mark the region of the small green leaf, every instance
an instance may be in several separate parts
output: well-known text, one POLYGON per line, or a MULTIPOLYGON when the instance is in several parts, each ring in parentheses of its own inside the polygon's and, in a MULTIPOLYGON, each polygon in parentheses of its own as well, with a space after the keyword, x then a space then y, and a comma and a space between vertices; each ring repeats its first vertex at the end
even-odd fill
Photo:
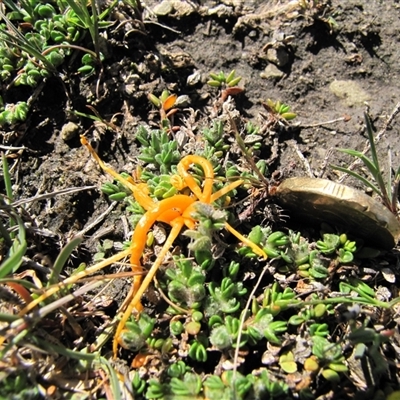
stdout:
POLYGON ((279 359, 279 364, 283 370, 287 373, 291 374, 296 372, 297 370, 297 365, 295 361, 294 362, 294 357, 293 353, 289 351, 285 354, 281 355, 279 359))
POLYGON ((234 87, 241 81, 242 77, 238 77, 234 79, 233 79, 229 82, 227 82, 228 86, 230 87, 234 87))
POLYGON ((226 83, 228 83, 229 84, 234 78, 236 73, 237 72, 233 69, 226 78, 226 83))
POLYGON ((337 383, 341 382, 340 381, 340 377, 339 374, 335 371, 331 369, 324 369, 322 372, 322 376, 327 380, 330 382, 337 383))
POLYGON ((210 86, 215 87, 219 87, 221 86, 221 82, 216 80, 210 80, 206 83, 210 86))

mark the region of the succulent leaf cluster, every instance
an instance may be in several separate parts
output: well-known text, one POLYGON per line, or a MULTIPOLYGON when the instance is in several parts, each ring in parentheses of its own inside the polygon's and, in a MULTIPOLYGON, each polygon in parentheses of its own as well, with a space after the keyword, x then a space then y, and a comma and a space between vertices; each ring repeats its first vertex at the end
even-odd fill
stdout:
MULTIPOLYGON (((29 86, 33 89, 46 78, 52 75, 59 75, 60 68, 77 49, 81 52, 81 66, 77 66, 77 72, 85 76, 93 74, 104 59, 104 55, 99 50, 99 40, 100 30, 109 27, 110 23, 104 20, 111 8, 116 6, 116 2, 103 13, 99 14, 97 8, 90 6, 87 1, 58 0, 50 2, 39 0, 13 1, 4 1, 5 8, 0 11, 0 40, 2 44, 0 51, 0 81, 7 84, 29 86), (88 32, 93 42, 89 44, 86 39, 88 32)), ((7 104, 7 99, 3 98, 6 103, 0 118, 0 125, 9 125, 26 120, 27 108, 23 101, 16 104, 7 104), (15 111, 11 108, 21 109, 15 111)))
POLYGON ((209 74, 211 78, 207 83, 211 86, 213 87, 217 87, 219 88, 224 86, 231 87, 229 88, 234 87, 241 81, 242 77, 238 76, 238 77, 235 76, 237 71, 233 70, 228 74, 227 75, 222 71, 221 70, 218 74, 214 73, 209 74))
POLYGON ((138 158, 142 161, 148 164, 154 164, 161 173, 162 174, 167 174, 171 172, 172 166, 177 164, 181 157, 176 140, 171 140, 165 130, 158 130, 149 132, 145 127, 141 127, 138 132, 136 139, 141 143, 141 153, 138 158))

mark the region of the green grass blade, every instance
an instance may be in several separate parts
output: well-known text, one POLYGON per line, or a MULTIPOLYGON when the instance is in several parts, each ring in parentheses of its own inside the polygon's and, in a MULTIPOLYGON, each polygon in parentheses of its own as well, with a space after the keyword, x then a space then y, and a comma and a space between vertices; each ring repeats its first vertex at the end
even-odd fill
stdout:
POLYGON ((36 3, 28 0, 19 0, 20 5, 23 10, 25 10, 32 18, 34 15, 34 10, 36 3))
POLYGON ((21 219, 17 216, 13 217, 17 220, 19 228, 19 232, 17 237, 13 240, 13 244, 9 251, 9 255, 5 261, 0 265, 0 278, 3 278, 13 272, 16 272, 22 263, 24 254, 25 254, 27 247, 27 243, 25 239, 25 230, 24 225, 21 219))
MULTIPOLYGON (((1 349, 0 354, 0 360, 2 360, 7 353, 22 340, 31 332, 30 329, 24 329, 19 332, 19 333, 12 337, 10 341, 1 349)), ((25 323, 23 319, 21 323, 25 323)))
POLYGON ((379 170, 379 162, 376 150, 375 142, 375 138, 374 138, 372 125, 369 117, 367 113, 364 113, 365 122, 368 136, 368 140, 370 145, 370 149, 373 161, 373 162, 378 170, 379 170))
POLYGON ((86 361, 90 363, 97 361, 99 357, 96 353, 91 354, 84 351, 75 351, 51 342, 42 339, 38 337, 34 336, 31 340, 41 348, 51 353, 56 353, 66 357, 80 361, 86 361))
POLYGON ((0 284, 5 284, 10 282, 14 282, 28 289, 35 290, 37 290, 37 286, 34 284, 26 280, 22 279, 4 278, 2 279, 0 279, 0 284))
POLYGON ((8 231, 5 227, 1 221, 0 222, 0 235, 3 239, 4 237, 5 242, 7 245, 7 246, 11 247, 13 242, 12 243, 12 239, 8 231))
POLYGON ((342 172, 350 175, 364 183, 366 186, 370 188, 380 196, 381 196, 381 192, 378 187, 368 180, 359 174, 346 168, 334 165, 331 165, 331 168, 338 170, 342 172))
POLYGON ((368 138, 369 143, 373 162, 377 171, 376 175, 374 176, 381 190, 381 196, 384 201, 390 201, 384 180, 381 171, 378 157, 376 149, 375 142, 372 125, 369 116, 365 111, 364 116, 367 130, 368 138))
POLYGON ((90 20, 90 16, 86 5, 84 1, 78 0, 79 1, 71 0, 65 0, 66 2, 80 20, 84 25, 86 29, 89 29, 90 20))
POLYGON ((95 52, 97 56, 98 59, 100 59, 99 35, 99 29, 98 22, 99 22, 98 18, 98 14, 95 0, 91 0, 92 13, 91 22, 92 22, 90 32, 93 41, 95 52))
POLYGON ((375 179, 379 171, 373 161, 367 157, 362 153, 358 151, 350 149, 338 149, 340 152, 351 155, 351 156, 359 158, 364 164, 368 169, 375 179))
POLYGON ((4 36, 0 39, 12 46, 15 46, 24 51, 30 55, 43 63, 44 67, 48 70, 53 73, 57 72, 56 68, 41 54, 41 50, 31 44, 31 43, 25 36, 24 37, 0 9, 0 16, 6 23, 9 31, 0 28, 0 33, 4 36))
POLYGON ((118 1, 120 0, 114 0, 102 13, 98 15, 98 19, 99 21, 103 21, 105 17, 107 17, 114 9, 118 4, 118 1))
POLYGON ((108 373, 110 381, 111 389, 113 395, 113 399, 118 400, 122 400, 120 386, 119 380, 115 370, 114 369, 107 359, 103 358, 105 357, 100 357, 100 363, 105 371, 108 373))
MULTIPOLYGON (((3 152, 2 155, 2 160, 3 174, 4 182, 6 190, 6 194, 8 199, 8 203, 12 203, 14 199, 12 187, 11 176, 10 177, 8 162, 6 157, 3 152)), ((11 232, 13 233, 8 234, 8 233, 3 226, 0 229, 0 230, 4 235, 10 246, 13 244, 9 242, 7 238, 11 240, 15 237, 15 233, 11 232)), ((11 227, 15 226, 15 222, 11 216, 10 217, 10 221, 9 223, 10 227, 11 227)))
POLYGON ((0 322, 5 322, 10 323, 20 318, 18 315, 8 314, 0 313, 0 322))
MULTIPOLYGON (((20 12, 20 10, 16 5, 14 1, 6 0, 1 1, 5 4, 5 6, 15 12, 20 12)), ((31 8, 29 5, 28 7, 24 7, 25 11, 26 10, 32 9, 31 8)), ((24 6, 23 1, 24 0, 21 0, 22 7, 23 6, 24 6)))
POLYGON ((11 203, 14 201, 13 194, 11 179, 9 171, 9 168, 7 159, 4 153, 2 153, 2 159, 3 173, 4 181, 6 192, 6 194, 11 203))
POLYGON ((49 279, 48 286, 58 283, 60 274, 64 266, 71 254, 74 249, 82 243, 83 237, 77 236, 70 241, 61 251, 56 260, 53 267, 53 270, 49 279))
POLYGON ((65 0, 66 2, 78 17, 85 29, 89 30, 90 35, 92 39, 97 59, 100 59, 99 41, 98 20, 98 15, 95 0, 91 0, 92 12, 92 17, 90 14, 85 0, 73 1, 75 0, 65 0))

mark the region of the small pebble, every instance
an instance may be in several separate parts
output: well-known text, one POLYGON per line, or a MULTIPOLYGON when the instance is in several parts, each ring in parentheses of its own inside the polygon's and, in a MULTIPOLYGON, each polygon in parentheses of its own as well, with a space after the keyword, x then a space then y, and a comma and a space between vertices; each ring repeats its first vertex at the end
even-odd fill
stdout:
POLYGON ((78 125, 75 123, 70 121, 63 126, 61 130, 61 136, 64 141, 68 141, 76 137, 77 136, 80 129, 78 125))

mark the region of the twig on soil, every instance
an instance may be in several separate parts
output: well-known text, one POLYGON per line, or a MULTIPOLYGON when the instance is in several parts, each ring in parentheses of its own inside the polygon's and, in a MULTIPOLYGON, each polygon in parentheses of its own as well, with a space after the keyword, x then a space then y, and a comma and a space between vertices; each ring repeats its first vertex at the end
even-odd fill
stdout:
POLYGON ((24 146, 17 147, 11 146, 0 145, 0 149, 2 150, 11 151, 28 150, 30 150, 30 149, 24 146))
POLYGON ((50 274, 51 272, 51 268, 45 266, 33 260, 28 257, 25 256, 22 258, 24 263, 26 264, 28 268, 38 271, 41 273, 46 274, 50 274))
POLYGON ((320 178, 322 178, 326 171, 326 169, 329 164, 329 160, 332 154, 333 154, 334 148, 329 148, 327 151, 321 166, 321 169, 317 177, 320 178))
POLYGON ((117 201, 113 201, 104 213, 102 213, 99 217, 95 218, 97 219, 91 223, 82 230, 76 235, 81 236, 82 236, 86 234, 88 232, 94 227, 98 224, 114 209, 118 202, 117 201))
POLYGON ((106 227, 100 228, 90 237, 89 242, 89 243, 93 243, 105 236, 111 234, 115 229, 115 227, 111 225, 106 227))
POLYGON ((12 338, 9 345, 16 345, 19 340, 23 339, 24 335, 17 339, 17 334, 24 330, 26 330, 27 326, 37 320, 42 318, 62 305, 67 303, 79 297, 88 291, 92 290, 103 283, 102 281, 94 281, 96 282, 91 282, 78 289, 73 293, 65 296, 45 306, 34 312, 27 318, 25 316, 17 319, 11 323, 8 331, 6 337, 12 338))
POLYGON ((271 266, 271 262, 268 262, 263 269, 260 274, 257 281, 252 290, 249 296, 241 315, 238 331, 238 335, 237 337, 234 358, 233 373, 232 382, 236 382, 236 377, 238 362, 239 352, 242 333, 244 324, 246 317, 247 312, 250 308, 251 303, 260 284, 264 275, 271 266))
POLYGON ((153 24, 155 25, 163 28, 177 34, 181 34, 183 32, 174 29, 165 25, 162 24, 155 21, 144 21, 144 24, 153 24))
POLYGON ((120 272, 124 266, 131 266, 127 263, 120 263, 120 267, 116 273, 112 274, 108 274, 90 277, 82 279, 81 282, 97 280, 101 280, 105 282, 108 280, 105 286, 98 291, 86 304, 85 302, 85 308, 89 310, 90 304, 94 304, 95 300, 101 296, 113 283, 115 279, 129 278, 135 275, 131 272, 120 272))
POLYGON ((332 120, 305 125, 301 124, 297 126, 298 125, 294 125, 300 128, 305 129, 311 128, 318 127, 344 121, 345 122, 347 122, 352 118, 348 115, 344 115, 344 116, 332 120))
POLYGON ((95 186, 86 186, 82 187, 76 187, 64 189, 53 192, 40 195, 38 195, 25 199, 18 200, 12 203, 11 205, 12 207, 16 207, 33 202, 34 201, 42 200, 54 197, 60 195, 70 194, 82 191, 95 189, 97 187, 95 186))
MULTIPOLYGON (((95 289, 105 283, 107 279, 103 276, 100 277, 103 279, 97 280, 97 279, 81 287, 74 292, 70 294, 64 296, 39 309, 34 317, 42 318, 48 314, 56 310, 60 307, 63 306, 71 301, 78 298, 84 294, 95 289)), ((111 278, 114 279, 114 277, 111 278)))
POLYGON ((303 164, 304 168, 309 176, 312 178, 314 178, 314 174, 313 173, 310 165, 308 161, 300 150, 297 143, 296 142, 291 140, 288 143, 295 151, 299 158, 303 164))

